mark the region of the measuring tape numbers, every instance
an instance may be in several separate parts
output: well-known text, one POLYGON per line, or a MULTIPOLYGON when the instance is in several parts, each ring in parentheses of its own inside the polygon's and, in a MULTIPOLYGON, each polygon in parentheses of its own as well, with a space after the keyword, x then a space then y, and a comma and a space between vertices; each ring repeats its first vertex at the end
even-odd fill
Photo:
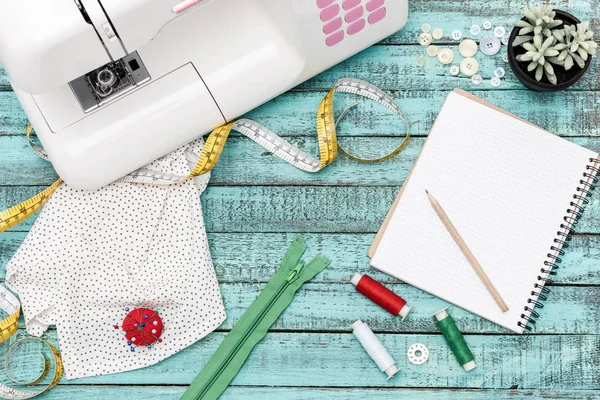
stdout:
MULTIPOLYGON (((0 398, 12 400, 23 400, 35 397, 49 390, 57 385, 63 374, 64 370, 62 360, 58 351, 53 345, 46 341, 35 337, 29 337, 19 340, 10 346, 5 357, 5 371, 10 380, 16 384, 21 385, 35 385, 41 383, 48 375, 52 367, 51 360, 47 359, 43 353, 39 353, 43 360, 44 367, 39 376, 30 381, 19 381, 13 374, 11 365, 15 354, 20 348, 31 343, 41 343, 51 351, 54 361, 54 374, 52 380, 46 386, 39 390, 35 391, 24 391, 0 383, 0 398)), ((0 285, 0 308, 10 316, 0 322, 0 344, 13 336, 18 330, 18 326, 20 311, 20 303, 16 296, 0 285)))
MULTIPOLYGON (((343 78, 338 81, 321 102, 318 108, 316 120, 319 154, 319 160, 294 146, 267 128, 251 120, 241 119, 215 129, 207 138, 198 160, 191 173, 187 176, 159 172, 144 168, 139 169, 117 180, 117 182, 154 184, 155 185, 171 185, 209 172, 215 167, 231 132, 236 131, 247 137, 261 146, 277 157, 301 170, 312 173, 318 172, 335 161, 337 157, 338 150, 351 159, 363 163, 375 163, 388 160, 396 156, 406 148, 410 139, 410 125, 406 116, 390 95, 373 85, 357 79, 343 78), (352 106, 345 110, 336 121, 334 114, 334 93, 346 93, 369 99, 387 108, 403 122, 406 128, 406 134, 398 147, 385 156, 373 159, 361 158, 351 154, 337 142, 337 123, 352 106)), ((20 204, 0 213, 0 233, 12 228, 30 217, 42 207, 62 182, 58 180, 49 188, 20 204)), ((29 126, 25 134, 33 151, 44 160, 50 161, 45 151, 30 141, 31 126, 29 126)))

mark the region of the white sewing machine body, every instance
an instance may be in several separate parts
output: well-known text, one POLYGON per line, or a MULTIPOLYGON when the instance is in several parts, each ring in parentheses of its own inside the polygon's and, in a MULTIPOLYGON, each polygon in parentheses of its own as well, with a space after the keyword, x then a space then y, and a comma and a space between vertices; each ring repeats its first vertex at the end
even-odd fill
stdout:
POLYGON ((401 29, 408 18, 408 0, 185 0, 4 0, 0 4, 0 59, 8 73, 14 90, 58 173, 69 185, 85 189, 93 189, 105 185, 221 125, 234 119, 401 29))

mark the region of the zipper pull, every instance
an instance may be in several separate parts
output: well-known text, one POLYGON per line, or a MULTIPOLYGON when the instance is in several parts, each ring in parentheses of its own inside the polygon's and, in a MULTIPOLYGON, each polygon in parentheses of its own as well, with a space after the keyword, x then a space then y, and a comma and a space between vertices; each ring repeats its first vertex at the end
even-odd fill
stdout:
POLYGON ((296 280, 299 276, 305 265, 303 261, 300 261, 297 265, 297 266, 292 269, 289 273, 286 279, 286 282, 290 283, 296 280))

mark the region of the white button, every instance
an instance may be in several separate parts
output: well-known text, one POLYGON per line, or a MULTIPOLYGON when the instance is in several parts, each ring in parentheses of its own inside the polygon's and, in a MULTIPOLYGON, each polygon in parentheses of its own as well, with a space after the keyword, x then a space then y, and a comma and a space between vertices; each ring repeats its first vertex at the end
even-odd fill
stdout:
POLYGON ((491 29, 492 25, 493 24, 489 21, 485 21, 483 24, 484 29, 487 30, 491 29))
POLYGON ((426 52, 428 56, 433 57, 437 56, 437 55, 439 52, 438 47, 434 45, 430 45, 429 47, 428 45, 426 52))
POLYGON ((426 23, 422 25, 421 29, 423 33, 429 33, 431 30, 431 25, 426 23))
POLYGON ((451 75, 456 76, 459 74, 460 70, 458 66, 454 65, 452 65, 449 70, 451 75))
POLYGON ((432 42, 432 38, 431 34, 427 33, 421 33, 419 36, 418 40, 421 45, 425 47, 426 46, 430 45, 432 42))
POLYGON ((481 31, 481 30, 480 26, 476 25, 472 25, 470 29, 470 33, 474 36, 478 36, 481 31))
POLYGON ((418 56, 416 60, 416 65, 419 67, 424 67, 426 65, 427 59, 425 57, 421 56, 418 56))
POLYGON ((490 81, 491 85, 494 87, 499 87, 501 85, 501 81, 500 78, 496 77, 493 77, 490 81))
POLYGON ((505 34, 501 39, 501 43, 504 45, 508 45, 510 39, 510 35, 509 34, 505 34))
POLYGON ((486 36, 481 40, 480 45, 480 49, 482 53, 488 56, 492 56, 497 54, 501 49, 501 45, 500 41, 497 37, 489 35, 491 36, 486 36))
POLYGON ((452 38, 456 41, 458 41, 462 39, 462 32, 458 30, 454 30, 452 33, 452 38))
POLYGON ((483 79, 481 75, 477 74, 475 75, 473 75, 473 77, 471 79, 472 84, 476 85, 480 85, 483 81, 483 79))
POLYGON ((439 28, 437 28, 433 30, 432 35, 434 39, 438 40, 442 38, 443 36, 443 30, 439 28))
POLYGON ((437 56, 439 62, 445 65, 450 64, 454 59, 454 54, 452 50, 448 48, 445 48, 440 50, 437 56))
POLYGON ((494 75, 499 78, 503 78, 504 77, 506 73, 504 68, 500 67, 494 71, 494 75))
POLYGON ((501 26, 497 26, 494 30, 494 34, 496 37, 501 38, 506 34, 506 32, 505 28, 501 26))
POLYGON ((460 70, 465 76, 470 77, 471 77, 476 74, 479 70, 479 64, 477 60, 473 58, 467 58, 463 59, 460 65, 460 70))
POLYGON ((508 53, 504 53, 502 56, 503 61, 506 63, 510 62, 509 61, 509 58, 508 53))
POLYGON ((460 43, 459 48, 459 52, 463 57, 467 58, 472 57, 476 54, 478 50, 478 46, 476 42, 474 40, 470 39, 465 39, 460 43))

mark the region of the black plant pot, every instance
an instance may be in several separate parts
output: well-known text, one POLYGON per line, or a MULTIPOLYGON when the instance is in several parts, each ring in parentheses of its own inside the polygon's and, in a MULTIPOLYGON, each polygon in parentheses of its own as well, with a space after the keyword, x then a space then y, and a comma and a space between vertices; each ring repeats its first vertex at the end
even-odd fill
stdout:
MULTIPOLYGON (((527 51, 521 46, 513 47, 512 44, 521 28, 515 26, 510 36, 508 47, 508 55, 511 68, 517 77, 527 88, 538 91, 547 92, 563 90, 575 84, 585 73, 591 64, 592 56, 588 57, 583 69, 576 64, 568 71, 562 67, 553 65, 558 82, 555 86, 544 75, 542 80, 538 82, 535 78, 535 70, 530 72, 526 70, 530 62, 520 62, 516 60, 517 56, 527 51)), ((574 25, 581 21, 565 11, 557 10, 555 19, 561 19, 565 25, 574 25)))

